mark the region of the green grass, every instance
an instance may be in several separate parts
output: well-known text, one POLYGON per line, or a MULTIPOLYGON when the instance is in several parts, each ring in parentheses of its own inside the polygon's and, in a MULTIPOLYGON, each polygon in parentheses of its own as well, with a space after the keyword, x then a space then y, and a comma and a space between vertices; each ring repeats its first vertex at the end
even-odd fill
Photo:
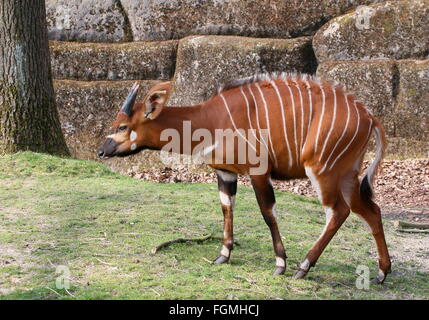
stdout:
MULTIPOLYGON (((371 236, 358 218, 351 216, 327 248, 316 266, 304 280, 292 280, 293 270, 305 255, 324 227, 324 215, 317 200, 281 192, 276 193, 280 228, 288 254, 288 269, 285 276, 272 276, 275 261, 269 232, 261 216, 252 189, 239 186, 235 216, 235 234, 240 246, 235 247, 230 265, 212 265, 207 262, 217 256, 221 246, 219 240, 210 240, 203 243, 175 244, 154 255, 149 254, 151 249, 162 242, 180 237, 193 237, 211 234, 222 235, 222 219, 216 186, 212 184, 159 184, 137 180, 112 173, 102 164, 25 152, 0 158, 0 298, 5 299, 257 299, 369 299, 429 298, 428 272, 419 271, 412 261, 394 263, 395 272, 383 286, 372 285, 368 291, 355 288, 357 265, 367 265, 374 277, 377 269, 373 240, 371 236), (56 288, 56 268, 61 264, 70 269, 70 287, 68 291, 56 288)), ((395 243, 393 231, 388 227, 388 242, 395 243)))

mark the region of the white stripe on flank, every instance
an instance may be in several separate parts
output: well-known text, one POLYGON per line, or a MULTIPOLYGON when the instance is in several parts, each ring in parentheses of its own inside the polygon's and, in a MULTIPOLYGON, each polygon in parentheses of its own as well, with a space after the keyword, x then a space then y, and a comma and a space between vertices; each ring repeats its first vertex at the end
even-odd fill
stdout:
POLYGON ((269 117, 267 105, 265 97, 263 92, 261 88, 260 87, 259 83, 255 83, 255 85, 257 88, 260 94, 261 98, 262 99, 265 111, 266 123, 268 131, 268 137, 270 144, 271 150, 274 157, 275 167, 277 167, 278 166, 276 154, 274 149, 271 137, 271 133, 269 117))
POLYGON ((314 152, 317 152, 318 143, 321 127, 321 126, 323 119, 325 111, 325 102, 326 104, 325 97, 325 93, 321 84, 320 87, 322 95, 322 113, 319 120, 318 130, 317 131, 316 140, 314 148, 315 148, 314 152))
POLYGON ((220 94, 220 96, 222 99, 224 103, 224 105, 230 118, 230 119, 235 131, 247 142, 252 149, 256 152, 256 148, 248 141, 246 137, 242 135, 242 133, 238 130, 230 112, 230 110, 228 106, 227 102, 223 94, 220 94))
POLYGON ((294 138, 296 153, 296 159, 297 165, 299 162, 298 151, 298 147, 296 129, 296 120, 295 105, 294 98, 292 90, 286 81, 284 81, 284 82, 288 89, 289 90, 292 102, 293 117, 294 129, 294 138))
POLYGON ((305 82, 306 83, 308 87, 309 101, 309 114, 310 112, 308 123, 308 125, 307 134, 310 129, 311 121, 312 110, 313 104, 312 97, 311 86, 308 81, 307 79, 305 82))
POLYGON ((372 122, 373 122, 372 118, 370 118, 370 122, 368 135, 367 136, 365 140, 365 141, 369 141, 368 140, 371 134, 372 130, 372 122))
POLYGON ((289 155, 288 164, 290 168, 292 165, 292 160, 293 162, 291 150, 288 139, 287 135, 287 131, 285 118, 284 111, 284 106, 283 101, 280 95, 280 93, 277 86, 274 81, 271 81, 271 83, 275 90, 280 104, 281 111, 283 123, 284 137, 288 151, 289 155))
MULTIPOLYGON (((375 158, 367 170, 366 175, 368 178, 371 189, 372 187, 373 180, 374 174, 374 172, 381 160, 383 152, 382 151, 382 143, 380 130, 377 126, 374 129, 375 134, 376 148, 376 153, 375 158)), ((370 134, 373 132, 372 127, 372 117, 371 119, 370 130, 370 134)))
MULTIPOLYGON (((298 149, 302 150, 303 143, 304 129, 304 113, 303 98, 300 86, 299 85, 295 80, 294 82, 299 92, 300 99, 301 121, 301 131, 300 148, 298 149)), ((301 157, 301 152, 300 155, 301 157)))
POLYGON ((260 133, 261 131, 259 120, 258 107, 256 99, 254 94, 249 84, 247 87, 252 97, 254 104, 255 108, 256 120, 257 125, 261 139, 268 153, 269 153, 268 145, 267 144, 262 134, 260 133))
MULTIPOLYGON (((248 119, 250 128, 252 133, 255 138, 259 143, 259 144, 263 144, 262 143, 257 137, 254 130, 251 122, 250 113, 250 107, 249 102, 243 90, 243 88, 241 85, 240 90, 240 91, 245 100, 247 112, 248 119)), ((266 146, 267 150, 268 152, 268 148, 266 146)))
MULTIPOLYGON (((336 118, 337 108, 337 100, 335 86, 332 90, 334 98, 334 106, 333 115, 331 123, 331 126, 327 136, 326 136, 321 153, 319 158, 319 162, 320 162, 322 158, 328 142, 331 134, 333 133, 336 118)), ((323 169, 318 173, 320 174, 322 173, 323 169)))
POLYGON ((345 98, 347 107, 347 118, 345 126, 342 133, 340 137, 337 141, 329 156, 326 161, 324 166, 320 172, 321 173, 325 170, 333 154, 337 147, 344 137, 347 130, 350 119, 350 105, 349 105, 347 96, 344 94, 343 94, 345 98))
POLYGON ((356 104, 355 100, 353 104, 354 105, 357 115, 357 122, 356 129, 354 135, 347 146, 345 148, 337 157, 329 168, 330 171, 332 169, 338 159, 345 153, 352 143, 357 135, 357 134, 359 130, 360 121, 360 117, 358 109, 356 105, 356 104))
POLYGON ((307 137, 310 130, 311 123, 312 117, 311 119, 312 113, 313 103, 312 99, 311 86, 308 81, 309 80, 305 80, 306 86, 307 84, 307 88, 309 99, 309 110, 308 125, 306 134, 306 138, 303 146, 301 151, 303 154, 307 140, 307 137))

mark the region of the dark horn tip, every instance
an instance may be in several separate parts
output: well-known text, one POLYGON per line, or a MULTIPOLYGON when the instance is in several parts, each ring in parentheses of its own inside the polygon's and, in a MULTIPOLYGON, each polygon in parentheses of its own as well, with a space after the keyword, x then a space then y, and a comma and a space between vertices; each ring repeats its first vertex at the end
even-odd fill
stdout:
POLYGON ((140 86, 139 82, 135 82, 128 95, 121 109, 121 112, 125 113, 126 115, 131 116, 132 110, 132 108, 135 102, 140 86))

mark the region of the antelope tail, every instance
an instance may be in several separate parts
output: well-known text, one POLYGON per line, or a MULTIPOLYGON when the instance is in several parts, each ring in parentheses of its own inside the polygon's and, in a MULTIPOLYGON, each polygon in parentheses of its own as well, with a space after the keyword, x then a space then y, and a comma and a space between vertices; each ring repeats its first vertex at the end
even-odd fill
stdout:
POLYGON ((387 146, 387 142, 384 129, 381 123, 377 119, 373 118, 374 123, 372 131, 375 135, 376 145, 376 152, 374 161, 370 165, 367 170, 363 179, 360 186, 360 194, 363 201, 368 202, 372 200, 373 196, 373 183, 376 175, 379 170, 381 164, 384 157, 387 146))

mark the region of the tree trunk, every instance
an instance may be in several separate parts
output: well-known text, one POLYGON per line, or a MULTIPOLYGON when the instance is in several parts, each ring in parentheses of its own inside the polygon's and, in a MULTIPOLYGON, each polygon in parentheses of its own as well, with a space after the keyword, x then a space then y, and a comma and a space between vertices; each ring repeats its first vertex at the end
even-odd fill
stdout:
POLYGON ((67 147, 62 133, 55 101, 55 97, 52 80, 46 22, 45 0, 0 0, 0 154, 9 153, 25 150, 48 153, 59 155, 69 155, 67 147))

